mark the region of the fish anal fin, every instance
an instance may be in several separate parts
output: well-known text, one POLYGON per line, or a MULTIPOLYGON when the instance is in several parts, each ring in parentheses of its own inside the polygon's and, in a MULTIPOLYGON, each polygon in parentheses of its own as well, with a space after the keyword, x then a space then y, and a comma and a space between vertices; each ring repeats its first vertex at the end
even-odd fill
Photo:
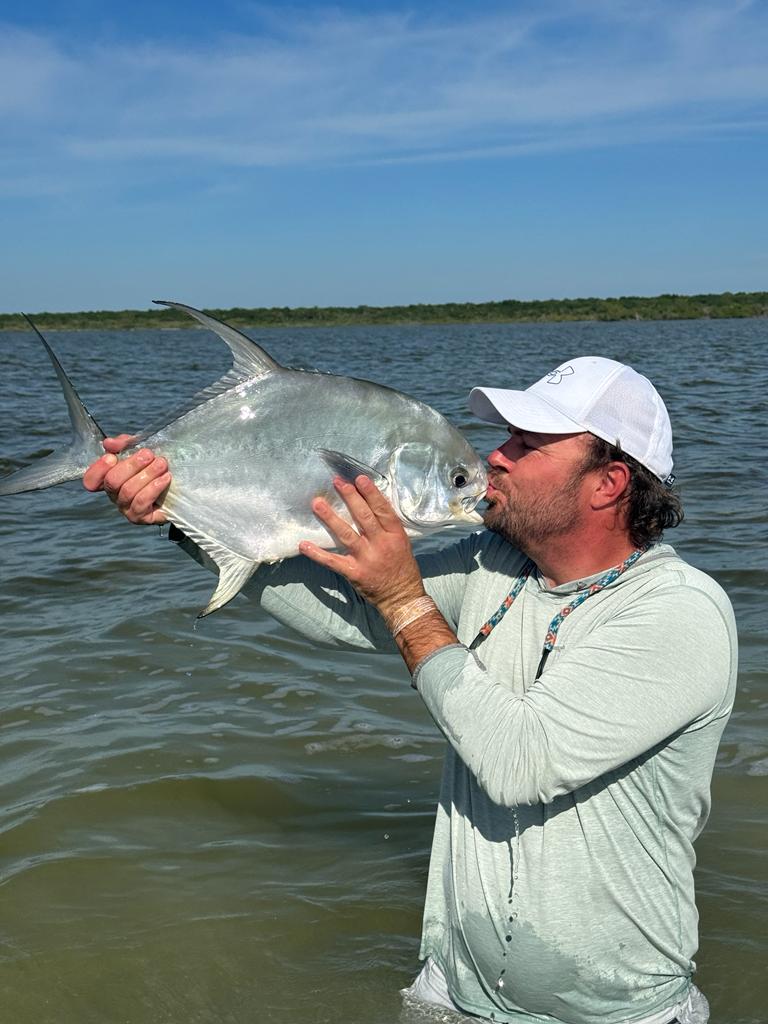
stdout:
POLYGON ((198 615, 198 619, 208 615, 224 606, 236 596, 261 563, 236 553, 190 524, 170 506, 166 508, 170 521, 195 543, 207 558, 205 561, 209 568, 217 568, 219 575, 219 581, 207 605, 198 615))
POLYGON ((202 618, 223 607, 237 595, 253 574, 260 563, 245 559, 240 556, 230 553, 226 561, 217 562, 219 569, 219 581, 206 607, 198 614, 197 619, 202 618))
POLYGON ((319 455, 331 471, 334 476, 338 475, 348 482, 353 483, 358 475, 364 475, 368 477, 379 487, 383 486, 387 481, 386 477, 378 471, 354 458, 338 451, 318 447, 317 451, 319 455))

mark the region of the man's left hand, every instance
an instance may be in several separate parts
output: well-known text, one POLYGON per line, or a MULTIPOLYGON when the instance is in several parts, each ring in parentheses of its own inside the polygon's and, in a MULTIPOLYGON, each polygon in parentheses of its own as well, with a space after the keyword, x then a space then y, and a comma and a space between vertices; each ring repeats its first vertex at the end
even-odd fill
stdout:
POLYGON ((333 480, 334 486, 344 502, 357 529, 337 514, 324 498, 315 498, 311 508, 345 553, 330 552, 309 541, 300 542, 299 549, 301 553, 345 577, 368 602, 375 606, 386 619, 399 608, 425 594, 421 574, 405 531, 391 504, 368 477, 361 475, 356 478, 354 485, 338 477, 333 480))

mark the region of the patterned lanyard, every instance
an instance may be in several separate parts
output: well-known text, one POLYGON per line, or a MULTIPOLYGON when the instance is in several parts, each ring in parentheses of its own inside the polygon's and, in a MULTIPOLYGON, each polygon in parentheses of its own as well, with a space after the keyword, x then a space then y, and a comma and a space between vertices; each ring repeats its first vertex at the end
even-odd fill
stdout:
MULTIPOLYGON (((539 678, 549 653, 555 646, 558 631, 563 621, 579 606, 591 596, 599 592, 613 582, 635 563, 646 549, 642 548, 634 551, 620 564, 609 569, 596 581, 576 596, 571 603, 560 610, 551 621, 546 634, 541 658, 535 678, 539 678)), ((535 565, 530 559, 523 567, 511 590, 498 609, 481 628, 469 647, 470 651, 476 649, 487 637, 504 616, 522 590, 535 565)))

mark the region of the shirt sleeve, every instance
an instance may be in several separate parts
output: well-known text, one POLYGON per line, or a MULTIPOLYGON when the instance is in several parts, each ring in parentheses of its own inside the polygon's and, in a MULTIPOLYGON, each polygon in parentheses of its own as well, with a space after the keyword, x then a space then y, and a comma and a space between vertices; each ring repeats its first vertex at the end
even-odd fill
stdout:
MULTIPOLYGON (((344 578, 302 556, 298 556, 275 564, 261 566, 241 592, 261 606, 272 617, 316 643, 325 646, 395 652, 396 645, 378 612, 360 597, 344 578)), ((456 630, 467 574, 473 561, 477 535, 473 535, 442 550, 417 556, 427 592, 435 601, 451 627, 456 630)), ((174 527, 168 536, 200 563, 215 571, 215 566, 192 540, 174 527)))
POLYGON ((435 722, 493 801, 504 806, 548 803, 637 758, 676 733, 730 713, 735 675, 735 632, 732 619, 706 592, 677 584, 638 601, 579 640, 570 640, 565 651, 521 697, 512 693, 486 670, 477 654, 459 646, 445 647, 418 665, 413 680, 435 722))

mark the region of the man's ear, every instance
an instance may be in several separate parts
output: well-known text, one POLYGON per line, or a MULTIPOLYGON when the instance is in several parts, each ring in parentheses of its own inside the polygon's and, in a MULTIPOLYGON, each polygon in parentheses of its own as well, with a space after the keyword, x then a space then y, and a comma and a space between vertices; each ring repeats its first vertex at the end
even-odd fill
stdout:
POLYGON ((597 471, 595 485, 593 490, 591 504, 594 509, 601 509, 619 503, 628 489, 631 477, 631 472, 627 464, 621 461, 616 460, 608 463, 597 471))

